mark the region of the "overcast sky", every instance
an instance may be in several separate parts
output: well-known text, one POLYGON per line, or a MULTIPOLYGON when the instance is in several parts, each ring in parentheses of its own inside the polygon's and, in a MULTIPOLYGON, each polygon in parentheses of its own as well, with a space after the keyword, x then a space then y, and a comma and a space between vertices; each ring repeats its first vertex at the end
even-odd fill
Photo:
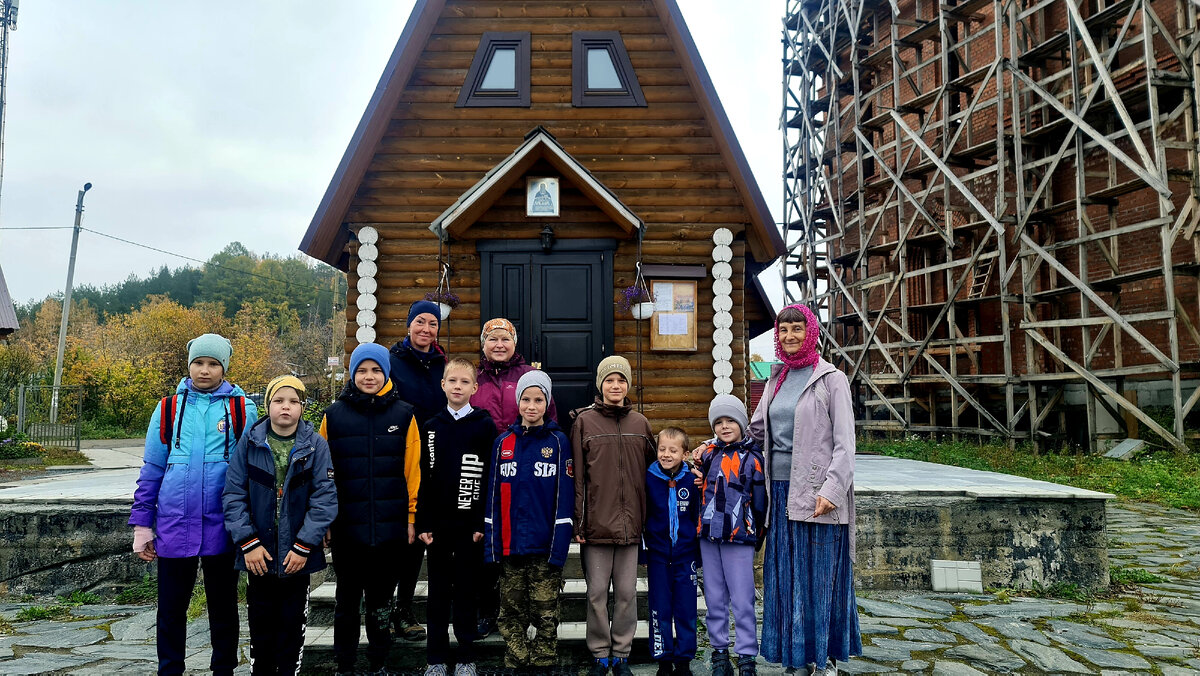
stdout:
MULTIPOLYGON (((10 44, 7 117, 0 225, 0 259, 13 299, 20 302, 62 291, 70 249, 70 230, 24 231, 7 228, 71 226, 77 192, 86 181, 95 185, 85 198, 84 227, 204 260, 235 239, 257 252, 294 253, 375 86, 412 8, 412 0, 349 0, 339 3, 284 0, 230 3, 23 0, 10 44)), ((681 0, 680 6, 769 206, 778 218, 781 211, 781 137, 777 126, 781 96, 780 0, 681 0)), ((107 284, 185 260, 82 233, 75 276, 76 284, 107 284)))

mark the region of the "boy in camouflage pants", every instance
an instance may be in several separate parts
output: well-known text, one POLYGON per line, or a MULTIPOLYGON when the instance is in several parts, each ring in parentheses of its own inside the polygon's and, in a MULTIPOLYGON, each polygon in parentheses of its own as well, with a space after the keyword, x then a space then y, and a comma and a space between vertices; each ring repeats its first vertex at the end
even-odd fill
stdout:
POLYGON ((554 421, 545 421, 545 410, 551 394, 551 380, 543 371, 526 372, 517 383, 516 396, 521 417, 494 445, 488 504, 485 520, 485 561, 502 562, 500 631, 506 642, 505 665, 512 669, 549 669, 555 666, 558 620, 558 596, 562 583, 562 571, 573 529, 574 492, 571 468, 572 454, 568 439, 554 421), (526 630, 532 625, 536 636, 529 641, 526 630))

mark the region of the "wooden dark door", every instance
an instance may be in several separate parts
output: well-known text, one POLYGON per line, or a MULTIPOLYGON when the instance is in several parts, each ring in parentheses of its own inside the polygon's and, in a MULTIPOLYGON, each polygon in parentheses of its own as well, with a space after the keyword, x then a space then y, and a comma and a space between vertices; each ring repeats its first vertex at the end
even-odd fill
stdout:
POLYGON ((612 276, 612 245, 606 240, 577 243, 559 240, 552 252, 545 254, 535 242, 480 242, 482 256, 481 295, 483 321, 501 315, 513 322, 518 331, 518 351, 529 362, 540 362, 553 381, 553 395, 563 429, 570 427, 566 412, 592 403, 594 393, 594 369, 603 357, 612 353, 613 337, 612 276), (561 250, 562 246, 589 247, 561 250))

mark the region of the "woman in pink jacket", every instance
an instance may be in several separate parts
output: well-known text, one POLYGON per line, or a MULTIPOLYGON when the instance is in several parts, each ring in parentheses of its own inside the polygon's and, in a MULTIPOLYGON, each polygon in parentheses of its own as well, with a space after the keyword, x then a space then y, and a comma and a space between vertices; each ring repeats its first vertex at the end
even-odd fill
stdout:
MULTIPOLYGON (((516 402, 516 386, 521 376, 536 368, 525 362, 517 352, 517 333, 513 324, 505 318, 494 318, 484 324, 480 337, 482 355, 477 376, 478 390, 470 399, 471 407, 485 409, 490 413, 497 429, 497 436, 504 433, 520 417, 516 402)), ((547 420, 557 421, 556 408, 552 400, 547 409, 547 420)))
POLYGON ((766 660, 803 673, 836 673, 836 663, 863 653, 853 583, 855 520, 853 487, 854 479, 855 421, 847 376, 817 354, 819 322, 809 307, 797 304, 784 308, 777 317, 775 332, 776 357, 783 363, 774 368, 750 423, 750 434, 763 446, 767 460, 767 482, 771 501, 768 511, 764 573, 764 616, 761 652, 766 660))

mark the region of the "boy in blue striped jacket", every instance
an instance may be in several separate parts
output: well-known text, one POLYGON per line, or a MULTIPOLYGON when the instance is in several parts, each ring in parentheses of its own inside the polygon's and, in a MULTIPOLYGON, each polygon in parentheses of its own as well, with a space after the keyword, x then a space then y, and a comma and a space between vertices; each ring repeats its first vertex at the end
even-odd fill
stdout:
POLYGON ((488 506, 485 518, 485 561, 504 564, 500 583, 501 611, 498 626, 506 643, 505 666, 511 669, 543 669, 555 667, 558 623, 558 595, 562 585, 562 572, 573 530, 574 490, 571 447, 566 436, 554 421, 545 421, 545 411, 551 395, 551 380, 544 372, 533 370, 521 376, 516 390, 520 419, 494 444, 488 506), (533 641, 526 637, 530 624, 537 630, 533 641))

